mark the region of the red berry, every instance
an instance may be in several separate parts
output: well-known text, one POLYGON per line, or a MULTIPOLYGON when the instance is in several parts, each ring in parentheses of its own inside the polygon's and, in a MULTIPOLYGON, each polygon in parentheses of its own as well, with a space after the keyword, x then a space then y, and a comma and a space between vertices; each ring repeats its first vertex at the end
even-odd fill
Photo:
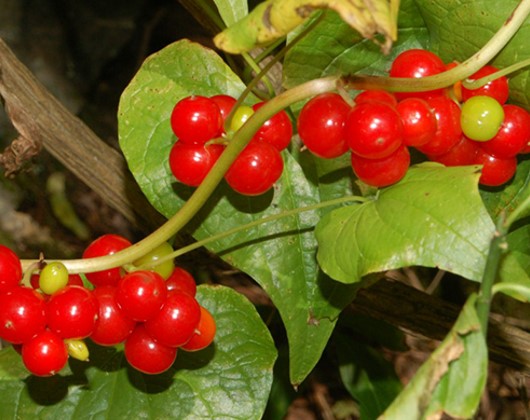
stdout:
MULTIPOLYGON (((446 68, 440 57, 429 51, 421 49, 410 49, 399 54, 394 60, 391 66, 389 73, 390 77, 407 78, 421 78, 438 74, 444 72, 446 68)), ((444 89, 436 89, 436 90, 421 92, 397 92, 395 95, 399 101, 407 97, 419 97, 424 99, 441 95, 444 93, 444 89)))
POLYGON ((234 97, 228 95, 220 94, 219 95, 215 95, 209 98, 218 105, 221 115, 223 122, 224 122, 232 110, 237 101, 234 97))
POLYGON ((63 338, 74 338, 78 339, 87 337, 91 335, 95 327, 98 313, 98 303, 91 291, 83 287, 77 286, 67 286, 50 296, 46 305, 47 320, 49 329, 63 338))
POLYGON ((171 171, 176 179, 183 184, 194 187, 200 185, 223 151, 225 146, 214 144, 210 145, 198 144, 188 144, 178 141, 171 148, 169 159, 169 163, 171 171))
POLYGON ((126 359, 131 366, 140 371, 147 374, 159 374, 169 369, 175 361, 177 353, 177 348, 166 346, 153 339, 146 331, 142 324, 138 324, 131 335, 126 339, 124 347, 124 352, 126 359))
POLYGON ((27 342, 22 347, 22 359, 25 366, 33 375, 46 377, 54 375, 66 366, 68 358, 67 348, 62 338, 52 331, 45 330, 40 333, 27 342))
POLYGON ((143 322, 156 316, 166 300, 167 292, 164 278, 154 271, 141 270, 128 273, 121 279, 117 287, 115 298, 118 306, 125 316, 134 321, 143 322))
POLYGON ((108 286, 104 286, 94 290, 93 294, 98 303, 98 315, 94 330, 90 338, 96 343, 103 346, 112 346, 121 343, 131 334, 135 327, 136 322, 123 315, 117 304, 115 299, 116 287, 108 286))
POLYGON ((324 158, 333 158, 343 155, 348 149, 348 145, 345 138, 344 125, 347 115, 351 107, 346 102, 341 95, 334 93, 324 93, 313 98, 304 105, 299 115, 297 123, 297 127, 300 138, 309 151, 318 156, 324 158))
POLYGON ((20 286, 16 286, 0 294, 0 338, 14 344, 21 344, 26 342, 36 335, 44 330, 46 326, 45 300, 38 292, 31 288, 20 286))
POLYGON ((471 165, 476 163, 476 157, 479 151, 479 144, 475 141, 470 140, 464 136, 462 136, 461 140, 447 152, 443 154, 434 156, 429 156, 430 160, 440 163, 446 166, 462 166, 471 165))
POLYGON ((446 97, 441 96, 426 100, 432 109, 437 121, 437 129, 433 137, 423 145, 416 148, 426 155, 431 156, 443 154, 447 152, 460 141, 462 135, 462 131, 460 123, 461 111, 459 106, 452 100, 446 97))
POLYGON ((179 140, 184 143, 190 143, 203 144, 208 141, 221 135, 223 130, 223 122, 221 112, 217 104, 209 98, 202 96, 190 96, 180 100, 175 106, 171 115, 171 126, 174 133, 179 140))
POLYGON ((396 107, 398 102, 395 95, 387 91, 383 90, 374 89, 371 89, 360 92, 354 99, 355 103, 358 104, 365 102, 377 101, 385 103, 393 107, 396 107))
POLYGON ((410 164, 410 155, 408 149, 404 146, 400 146, 396 151, 389 156, 379 159, 370 159, 364 158, 352 153, 351 158, 352 168, 358 179, 371 186, 378 187, 383 187, 391 185, 402 179, 405 175, 410 164))
POLYGON ((477 153, 476 163, 483 165, 481 175, 479 179, 479 184, 487 186, 499 186, 504 184, 510 180, 515 174, 517 167, 517 160, 515 157, 503 159, 504 158, 498 158, 491 155, 482 150, 477 153))
POLYGON ((183 268, 179 267, 175 267, 172 273, 168 279, 166 279, 166 287, 168 291, 174 290, 178 290, 186 293, 194 297, 196 294, 196 288, 197 288, 195 280, 191 274, 183 268))
POLYGON ((524 109, 518 106, 508 104, 503 106, 504 112, 504 120, 498 132, 491 140, 480 143, 480 147, 489 154, 501 158, 510 158, 522 152, 525 148, 530 140, 530 114, 524 109))
MULTIPOLYGON (((474 89, 469 89, 462 85, 462 100, 465 101, 474 96, 490 96, 497 100, 500 104, 504 104, 508 100, 509 94, 509 87, 507 78, 504 75, 498 78, 489 82, 480 88, 474 89)), ((490 65, 486 65, 468 78, 471 80, 476 80, 494 73, 499 70, 495 67, 490 65)))
POLYGON ((437 130, 437 120, 433 111, 428 102, 420 98, 406 98, 398 103, 396 108, 401 117, 403 124, 403 143, 407 146, 417 147, 425 144, 431 140, 437 130))
POLYGON ((190 340, 185 344, 181 346, 182 349, 188 351, 196 351, 204 349, 212 343, 214 339, 216 331, 216 324, 214 319, 210 312, 205 308, 201 306, 200 308, 201 312, 199 323, 192 336, 190 340))
POLYGON ((186 343, 191 337, 200 320, 200 307, 195 298, 184 292, 178 291, 170 291, 164 305, 158 313, 144 324, 149 335, 159 342, 170 347, 177 347, 186 343))
MULTIPOLYGON (((278 151, 282 151, 289 146, 293 133, 292 123, 286 112, 282 110, 265 122, 255 134, 252 141, 262 141, 270 144, 275 147, 278 151)), ((264 105, 263 101, 252 106, 253 110, 256 111, 264 105)))
POLYGON ((20 260, 16 254, 10 249, 4 245, 0 245, 0 294, 10 288, 19 284, 22 279, 22 268, 20 260))
MULTIPOLYGON (((132 245, 127 239, 121 236, 113 234, 105 234, 96 239, 88 245, 83 254, 83 258, 92 258, 101 256, 112 255, 132 245)), ((122 269, 118 267, 116 268, 110 269, 98 272, 86 273, 87 278, 95 287, 107 285, 116 285, 119 281, 122 275, 122 269)))
POLYGON ((402 145, 403 135, 403 128, 400 115, 393 107, 381 102, 365 102, 353 107, 346 118, 345 127, 345 137, 352 152, 359 156, 370 159, 381 159, 390 155, 394 152, 402 145))
POLYGON ((230 187, 241 194, 246 195, 253 196, 262 194, 269 190, 280 177, 283 170, 283 160, 279 151, 268 143, 251 141, 249 145, 242 151, 225 175, 225 178, 230 187))

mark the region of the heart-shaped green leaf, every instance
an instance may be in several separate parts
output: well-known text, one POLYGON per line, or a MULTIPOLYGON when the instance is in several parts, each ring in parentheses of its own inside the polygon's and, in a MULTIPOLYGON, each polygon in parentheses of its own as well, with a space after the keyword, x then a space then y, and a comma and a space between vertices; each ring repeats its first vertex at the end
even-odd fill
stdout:
POLYGON ((410 169, 404 179, 394 186, 381 190, 373 200, 362 204, 340 208, 329 213, 318 224, 316 234, 319 244, 318 259, 323 270, 334 279, 347 283, 359 282, 362 276, 370 273, 416 265, 435 267, 459 274, 471 280, 480 281, 494 228, 493 223, 482 202, 477 187, 479 172, 477 167, 462 167, 446 168, 433 163, 410 169))

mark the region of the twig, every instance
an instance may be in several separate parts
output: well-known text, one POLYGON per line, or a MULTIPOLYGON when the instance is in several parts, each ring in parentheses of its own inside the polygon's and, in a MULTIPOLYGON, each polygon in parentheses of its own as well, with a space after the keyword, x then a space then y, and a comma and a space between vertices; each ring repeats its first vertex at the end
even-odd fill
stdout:
POLYGON ((0 96, 3 100, 7 114, 15 128, 21 136, 40 144, 77 177, 98 194, 109 205, 138 227, 149 231, 161 224, 165 219, 151 207, 127 169, 124 159, 120 153, 105 143, 96 135, 79 119, 67 110, 35 77, 17 58, 4 41, 0 38, 0 96))

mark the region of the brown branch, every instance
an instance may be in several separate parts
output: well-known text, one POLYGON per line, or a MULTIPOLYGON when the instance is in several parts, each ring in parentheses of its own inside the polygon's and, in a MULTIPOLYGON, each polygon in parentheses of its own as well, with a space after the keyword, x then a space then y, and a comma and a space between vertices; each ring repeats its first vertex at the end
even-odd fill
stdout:
POLYGON ((120 153, 105 143, 79 119, 70 113, 34 76, 17 58, 5 43, 0 38, 0 96, 4 102, 6 111, 12 123, 22 138, 31 139, 33 143, 40 144, 77 177, 100 196, 104 201, 136 226, 149 231, 161 224, 164 219, 147 201, 128 170, 124 159, 120 153))
MULTIPOLYGON (((385 280, 381 280, 370 287, 360 290, 352 305, 353 311, 365 315, 382 320, 415 334, 419 334, 432 339, 442 340, 446 335, 453 325, 460 311, 460 307, 417 290, 402 283, 385 280)), ((497 318, 490 315, 488 339, 488 346, 491 360, 515 369, 526 374, 530 374, 530 333, 520 328, 500 322, 497 318)))

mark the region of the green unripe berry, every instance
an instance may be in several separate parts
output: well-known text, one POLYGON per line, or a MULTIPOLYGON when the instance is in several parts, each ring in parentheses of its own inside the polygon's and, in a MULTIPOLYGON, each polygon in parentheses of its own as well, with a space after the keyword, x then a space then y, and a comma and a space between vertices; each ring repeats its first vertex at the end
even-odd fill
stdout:
POLYGON ((89 361, 89 352, 88 348, 83 340, 79 339, 65 339, 65 342, 69 356, 81 361, 89 361))
POLYGON ((39 287, 44 294, 51 295, 65 287, 68 283, 69 278, 69 274, 67 269, 65 265, 60 262, 50 262, 42 269, 39 278, 39 287))
POLYGON ((174 269, 174 264, 172 259, 158 264, 155 263, 163 257, 164 257, 174 252, 172 247, 169 243, 165 242, 136 261, 132 264, 137 267, 142 266, 143 269, 154 271, 161 275, 165 279, 169 278, 172 273, 174 269))
POLYGON ((490 140, 497 134, 504 120, 504 111, 502 106, 498 101, 491 97, 487 96, 474 96, 465 101, 462 107, 461 114, 461 124, 462 130, 465 136, 472 140, 483 142, 490 140))
POLYGON ((248 119, 253 115, 254 111, 252 107, 244 105, 240 105, 235 111, 230 122, 229 131, 234 132, 238 130, 248 119))

